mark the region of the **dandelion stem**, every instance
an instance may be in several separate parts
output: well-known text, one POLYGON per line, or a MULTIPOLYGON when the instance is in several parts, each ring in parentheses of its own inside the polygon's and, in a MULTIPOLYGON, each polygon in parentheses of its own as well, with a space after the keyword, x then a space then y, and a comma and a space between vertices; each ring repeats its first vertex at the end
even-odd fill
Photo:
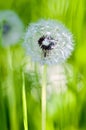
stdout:
POLYGON ((25 85, 25 79, 23 71, 22 73, 23 82, 22 91, 22 95, 23 107, 23 116, 24 126, 24 130, 28 130, 28 126, 27 115, 27 107, 26 98, 25 85))
POLYGON ((48 66, 44 65, 42 77, 42 130, 46 130, 46 77, 47 67, 48 66))
POLYGON ((16 103, 15 92, 13 78, 13 70, 12 61, 12 57, 10 47, 8 47, 7 49, 6 47, 7 55, 7 66, 6 64, 7 68, 7 77, 6 81, 7 89, 7 96, 9 107, 9 112, 10 120, 11 130, 18 130, 18 122, 17 124, 18 120, 17 122, 16 108, 16 103))

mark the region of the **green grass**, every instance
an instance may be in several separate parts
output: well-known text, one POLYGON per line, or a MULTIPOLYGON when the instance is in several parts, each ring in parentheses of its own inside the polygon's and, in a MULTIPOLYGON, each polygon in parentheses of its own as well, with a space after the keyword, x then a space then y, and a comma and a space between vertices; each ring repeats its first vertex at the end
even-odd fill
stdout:
MULTIPOLYGON (((48 101, 47 99, 47 107, 46 118, 47 116, 46 125, 46 130, 86 130, 86 6, 86 0, 15 0, 17 1, 7 0, 8 1, 2 0, 4 1, 0 1, 0 10, 5 9, 11 9, 17 12, 20 17, 24 23, 26 32, 27 27, 30 22, 34 22, 41 18, 44 19, 56 19, 60 21, 68 27, 69 29, 73 34, 74 38, 74 42, 75 48, 72 55, 68 60, 67 63, 71 65, 72 67, 72 71, 71 69, 73 76, 71 80, 70 80, 69 76, 69 72, 67 69, 66 72, 68 82, 67 87, 68 85, 68 90, 66 93, 62 94, 63 93, 56 95, 54 92, 48 101), (79 85, 81 88, 79 91, 77 88, 79 85)), ((22 72, 26 73, 25 74, 25 86, 26 92, 27 110, 28 126, 28 130, 41 130, 41 82, 40 65, 37 69, 35 64, 29 60, 28 67, 28 72, 25 68, 26 64, 25 58, 24 51, 22 47, 22 43, 19 43, 19 44, 12 46, 8 48, 0 48, 0 130, 24 130, 24 125, 22 95, 22 84, 23 86, 22 72)))

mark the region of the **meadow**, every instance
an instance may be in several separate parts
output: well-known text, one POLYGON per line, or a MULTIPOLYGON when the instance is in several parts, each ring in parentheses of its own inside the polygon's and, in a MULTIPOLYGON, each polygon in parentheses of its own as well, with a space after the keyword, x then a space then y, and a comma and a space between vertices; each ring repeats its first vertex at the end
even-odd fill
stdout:
MULTIPOLYGON (((86 130, 86 71, 86 0, 5 0, 0 1, 0 11, 4 11, 11 10, 15 12, 18 15, 22 22, 22 36, 18 42, 15 41, 15 37, 12 40, 16 42, 12 44, 11 43, 11 37, 9 36, 6 42, 8 42, 9 46, 3 46, 2 39, 2 30, 1 19, 0 22, 0 130, 82 130, 86 130), (30 23, 35 22, 40 19, 47 19, 45 20, 51 19, 60 21, 69 29, 72 34, 74 39, 73 43, 74 45, 74 49, 70 57, 62 64, 57 64, 53 66, 47 66, 47 77, 43 71, 43 65, 41 65, 32 61, 30 56, 26 56, 25 51, 23 47, 25 34, 30 23), (46 110, 45 114, 46 114, 45 122, 46 128, 42 129, 42 95, 42 89, 43 85, 46 86, 46 110)), ((14 23, 14 28, 18 30, 14 23)), ((0 19, 4 16, 2 15, 0 19)), ((14 22, 17 23, 17 21, 14 22)))

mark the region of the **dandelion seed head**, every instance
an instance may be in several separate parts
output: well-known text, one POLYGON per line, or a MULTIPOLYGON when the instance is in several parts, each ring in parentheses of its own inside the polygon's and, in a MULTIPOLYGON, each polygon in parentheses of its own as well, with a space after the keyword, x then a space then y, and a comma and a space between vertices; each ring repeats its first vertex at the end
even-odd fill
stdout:
POLYGON ((2 38, 1 37, 2 45, 2 46, 6 47, 7 46, 12 45, 18 42, 23 34, 24 28, 24 26, 22 22, 15 12, 8 10, 4 10, 6 11, 0 11, 0 30, 2 38))
POLYGON ((73 39, 72 35, 66 27, 62 24, 57 21, 51 20, 40 20, 36 23, 33 23, 29 26, 25 36, 25 39, 24 46, 26 50, 28 56, 28 53, 32 58, 33 60, 38 62, 42 64, 46 64, 49 65, 61 63, 63 62, 70 56, 73 49, 73 39))

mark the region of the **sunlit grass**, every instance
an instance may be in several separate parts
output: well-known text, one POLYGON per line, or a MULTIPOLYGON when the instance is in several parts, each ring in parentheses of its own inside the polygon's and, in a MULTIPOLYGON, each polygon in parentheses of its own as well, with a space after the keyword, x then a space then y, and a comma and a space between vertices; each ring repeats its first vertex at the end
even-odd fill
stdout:
MULTIPOLYGON (((67 91, 64 93, 55 93, 51 91, 51 94, 48 100, 47 98, 46 125, 46 130, 86 130, 86 101, 85 97, 86 93, 86 56, 86 19, 86 8, 85 10, 86 0, 47 0, 20 0, 17 1, 13 4, 11 0, 7 1, 3 0, 4 1, 0 1, 0 9, 12 9, 16 11, 24 22, 26 30, 29 23, 37 20, 41 18, 48 19, 56 19, 60 21, 66 25, 73 34, 74 38, 74 43, 75 47, 74 51, 72 55, 67 62, 71 67, 67 68, 65 63, 65 72, 67 80, 67 91)), ((26 92, 27 110, 28 126, 28 130, 41 130, 41 74, 41 67, 36 68, 33 62, 29 62, 27 66, 28 68, 28 72, 26 67, 25 58, 24 51, 22 46, 23 40, 17 44, 8 48, 0 48, 0 130, 24 130, 23 106, 22 97, 22 88, 23 82, 22 75, 22 71, 25 71, 25 86, 26 92)), ((48 85, 48 83, 48 76, 47 81, 48 85)), ((49 94, 47 91, 47 95, 49 94)))

